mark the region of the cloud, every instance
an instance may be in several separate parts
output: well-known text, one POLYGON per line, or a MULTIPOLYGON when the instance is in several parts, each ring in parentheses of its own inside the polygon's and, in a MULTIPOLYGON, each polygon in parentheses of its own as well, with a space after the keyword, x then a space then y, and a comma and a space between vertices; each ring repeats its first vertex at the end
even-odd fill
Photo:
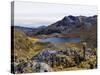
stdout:
POLYGON ((79 15, 88 16, 92 16, 97 14, 97 7, 95 6, 91 6, 75 5, 67 5, 59 4, 61 5, 53 4, 38 3, 26 2, 17 2, 19 1, 15 2, 15 13, 14 17, 15 15, 14 22, 15 20, 15 25, 29 25, 27 24, 34 25, 34 27, 36 23, 36 26, 44 25, 48 25, 61 19, 65 16, 72 15, 78 16, 79 15))

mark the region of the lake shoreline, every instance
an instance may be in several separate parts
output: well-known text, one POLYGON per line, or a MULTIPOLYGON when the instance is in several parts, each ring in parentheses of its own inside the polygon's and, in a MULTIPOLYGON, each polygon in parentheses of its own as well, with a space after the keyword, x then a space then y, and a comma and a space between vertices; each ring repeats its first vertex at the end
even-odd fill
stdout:
POLYGON ((59 37, 52 37, 54 38, 50 38, 40 39, 40 42, 45 42, 56 43, 60 43, 73 42, 80 42, 82 40, 79 38, 74 38, 62 37, 57 38, 59 37))
POLYGON ((45 38, 66 38, 64 37, 69 38, 80 38, 79 34, 72 34, 68 33, 70 34, 50 34, 47 35, 45 34, 31 36, 33 37, 41 39, 43 38, 47 39, 45 38))

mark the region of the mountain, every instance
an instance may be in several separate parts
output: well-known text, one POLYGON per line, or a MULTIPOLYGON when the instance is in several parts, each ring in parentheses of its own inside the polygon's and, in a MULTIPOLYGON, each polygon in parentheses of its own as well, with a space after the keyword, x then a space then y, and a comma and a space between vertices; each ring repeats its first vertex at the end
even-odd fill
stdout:
POLYGON ((14 25, 15 29, 18 29, 23 32, 28 36, 32 36, 30 37, 36 36, 37 38, 37 36, 41 38, 42 36, 40 35, 46 35, 46 37, 50 37, 54 36, 61 37, 79 37, 82 39, 80 40, 87 41, 90 45, 92 42, 92 45, 96 47, 97 46, 96 42, 97 44, 97 15, 87 17, 85 16, 76 16, 68 15, 70 16, 66 16, 62 19, 48 26, 43 26, 36 28, 29 28, 25 27, 15 26, 14 25))
POLYGON ((40 35, 42 34, 47 35, 51 35, 55 33, 60 35, 57 36, 60 37, 58 36, 62 37, 60 36, 67 37, 80 37, 82 41, 86 41, 87 42, 89 46, 93 47, 97 47, 97 15, 87 17, 85 16, 75 16, 69 15, 71 16, 66 16, 61 20, 54 23, 48 26, 43 29, 38 29, 40 30, 37 29, 35 33, 35 35, 40 35))
POLYGON ((37 30, 35 34, 37 35, 40 34, 47 34, 58 33, 67 34, 72 33, 79 32, 82 27, 87 28, 87 29, 94 25, 97 25, 97 16, 96 15, 91 17, 81 16, 76 16, 68 15, 70 16, 65 16, 62 20, 58 21, 57 22, 50 25, 44 29, 37 30))
POLYGON ((39 35, 44 34, 46 35, 55 33, 66 34, 66 35, 71 34, 77 34, 75 33, 80 34, 78 33, 84 30, 88 30, 92 28, 93 27, 97 26, 97 15, 92 16, 88 17, 84 16, 76 16, 68 15, 70 16, 65 16, 63 19, 56 22, 48 26, 41 26, 37 28, 29 28, 25 27, 15 26, 15 28, 20 30, 27 34, 29 36, 39 35))

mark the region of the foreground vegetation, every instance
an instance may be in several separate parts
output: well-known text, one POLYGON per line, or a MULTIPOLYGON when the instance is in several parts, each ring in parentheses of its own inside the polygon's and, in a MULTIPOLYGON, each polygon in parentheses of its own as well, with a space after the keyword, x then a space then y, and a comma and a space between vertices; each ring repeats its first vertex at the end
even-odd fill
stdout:
POLYGON ((65 43, 56 44, 47 42, 44 43, 39 41, 39 39, 33 37, 29 37, 27 36, 22 32, 18 30, 15 30, 14 35, 14 55, 11 56, 14 56, 14 61, 12 63, 13 68, 14 66, 14 71, 12 72, 17 73, 23 73, 40 72, 45 72, 58 71, 75 70, 88 69, 92 69, 97 68, 97 49, 92 47, 92 48, 87 46, 85 50, 85 56, 84 58, 84 53, 83 46, 82 42, 76 43, 75 42, 65 43))

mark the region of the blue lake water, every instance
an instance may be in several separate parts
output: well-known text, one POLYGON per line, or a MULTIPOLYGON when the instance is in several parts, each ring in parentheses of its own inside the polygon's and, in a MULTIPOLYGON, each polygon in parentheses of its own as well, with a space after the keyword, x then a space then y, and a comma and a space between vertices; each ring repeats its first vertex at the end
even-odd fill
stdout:
POLYGON ((40 39, 41 42, 48 42, 55 43, 59 43, 72 42, 80 42, 80 38, 69 38, 65 37, 59 38, 53 37, 55 38, 52 38, 40 39))

